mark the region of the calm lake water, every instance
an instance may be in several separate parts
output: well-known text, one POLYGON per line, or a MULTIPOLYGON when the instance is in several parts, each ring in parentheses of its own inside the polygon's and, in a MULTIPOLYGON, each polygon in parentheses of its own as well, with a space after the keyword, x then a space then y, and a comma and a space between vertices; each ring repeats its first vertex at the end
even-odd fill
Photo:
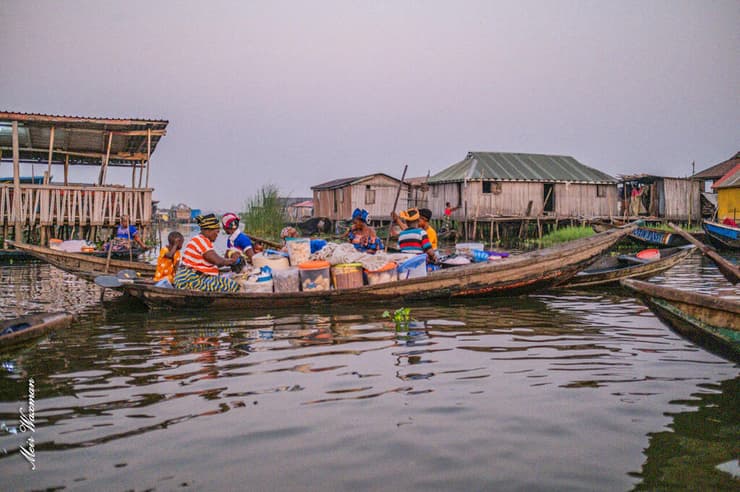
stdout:
MULTIPOLYGON (((379 308, 229 313, 149 311, 139 305, 111 295, 101 304, 98 288, 43 263, 0 264, 0 317, 65 309, 79 314, 73 326, 0 354, 0 472, 3 490, 569 490, 739 490, 737 458, 740 453, 740 368, 679 337, 623 290, 571 291, 512 298, 411 305, 411 314, 418 322, 411 333, 397 334, 379 308), (32 433, 19 432, 19 407, 27 407, 29 379, 34 379, 36 471, 18 451, 32 433)), ((652 281, 736 298, 740 296, 705 259, 696 256, 652 281)))

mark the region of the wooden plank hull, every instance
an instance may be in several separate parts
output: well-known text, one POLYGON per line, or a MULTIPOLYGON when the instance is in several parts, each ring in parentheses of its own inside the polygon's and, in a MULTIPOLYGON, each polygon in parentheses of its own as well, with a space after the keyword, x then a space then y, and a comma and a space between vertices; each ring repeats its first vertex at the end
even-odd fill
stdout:
POLYGON ((160 288, 140 283, 122 285, 120 289, 152 306, 230 309, 249 309, 332 304, 362 304, 378 301, 413 301, 443 298, 478 296, 501 296, 516 295, 550 287, 559 281, 568 279, 629 233, 633 227, 622 228, 550 248, 510 257, 498 262, 479 263, 435 272, 426 277, 351 289, 289 293, 212 293, 188 290, 160 288))
POLYGON ((722 248, 736 250, 740 250, 740 228, 737 228, 714 222, 706 221, 703 224, 706 235, 717 247, 722 248))
POLYGON ((692 245, 679 248, 661 249, 661 258, 652 262, 608 269, 599 269, 597 264, 579 273, 558 287, 563 288, 577 288, 613 284, 617 284, 620 280, 630 278, 644 279, 656 275, 669 269, 682 261, 696 251, 696 247, 692 245))
POLYGON ((118 271, 126 269, 137 271, 144 277, 153 277, 157 266, 146 263, 133 261, 111 259, 106 274, 106 266, 107 258, 101 258, 80 253, 71 253, 60 251, 45 247, 7 241, 7 243, 39 260, 44 261, 62 270, 72 273, 84 279, 91 281, 99 275, 115 275, 118 271))
POLYGON ((4 321, 0 321, 0 348, 8 347, 35 337, 41 336, 51 330, 55 329, 68 327, 74 319, 74 316, 67 313, 48 313, 42 314, 30 315, 4 321))
POLYGON ((659 317, 664 320, 680 334, 716 353, 735 361, 740 361, 740 302, 671 288, 634 280, 623 280, 622 285, 638 293, 651 310, 659 317))

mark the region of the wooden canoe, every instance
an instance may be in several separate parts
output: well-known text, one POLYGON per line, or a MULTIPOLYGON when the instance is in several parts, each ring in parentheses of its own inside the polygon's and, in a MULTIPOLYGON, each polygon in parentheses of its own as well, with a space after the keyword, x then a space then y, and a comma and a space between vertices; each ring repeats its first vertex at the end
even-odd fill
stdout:
POLYGON ((91 282, 99 275, 114 275, 121 270, 133 270, 145 277, 153 278, 156 269, 155 265, 142 262, 111 259, 106 273, 107 258, 103 258, 81 253, 69 253, 45 247, 10 241, 5 241, 10 245, 29 254, 35 258, 48 263, 58 268, 76 275, 91 282))
POLYGON ((57 313, 50 313, 29 315, 18 318, 8 320, 0 321, 0 347, 7 347, 41 335, 53 329, 68 327, 74 319, 73 315, 66 313, 61 312, 57 313))
POLYGON ((709 221, 704 221, 702 226, 707 236, 712 243, 719 248, 731 249, 736 250, 740 250, 740 228, 734 227, 727 225, 709 221))
POLYGON ((622 285, 636 292, 652 311, 660 318, 664 320, 680 334, 700 345, 729 359, 740 362, 740 302, 732 300, 690 292, 631 279, 621 281, 622 285))
POLYGON ((606 256, 571 278, 563 284, 556 286, 560 288, 572 288, 614 284, 618 283, 620 279, 633 278, 647 278, 667 270, 679 263, 697 250, 694 245, 675 248, 668 248, 659 250, 660 257, 652 261, 641 260, 634 255, 606 256))
POLYGON ((497 296, 515 295, 549 287, 574 275, 625 236, 636 226, 628 226, 545 249, 534 251, 493 262, 478 263, 432 272, 428 276, 350 289, 288 293, 213 293, 180 289, 162 288, 140 283, 122 285, 120 289, 151 306, 160 307, 179 307, 229 309, 272 308, 296 306, 303 307, 314 304, 364 304, 375 301, 410 301, 430 299, 473 296, 497 296))

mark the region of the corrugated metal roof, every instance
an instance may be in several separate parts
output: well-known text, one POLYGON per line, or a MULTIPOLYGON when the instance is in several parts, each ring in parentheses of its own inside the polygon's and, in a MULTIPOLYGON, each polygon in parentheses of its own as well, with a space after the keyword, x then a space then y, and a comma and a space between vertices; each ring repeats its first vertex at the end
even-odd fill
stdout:
POLYGON ((713 185, 713 189, 727 188, 731 188, 740 187, 740 161, 737 165, 713 185))
POLYGON ((488 152, 469 152, 465 159, 428 178, 430 183, 453 182, 472 180, 531 181, 562 182, 611 183, 617 182, 614 178, 607 174, 582 164, 572 157, 566 156, 535 154, 488 152))
POLYGON ((350 184, 354 184, 375 176, 385 176, 397 182, 400 182, 400 180, 384 173, 376 173, 358 177, 344 178, 337 179, 316 185, 311 187, 312 190, 332 189, 339 188, 346 186, 350 184))
POLYGON ((726 174, 736 166, 740 161, 740 152, 737 152, 734 156, 729 159, 693 175, 692 178, 707 179, 718 179, 726 174))

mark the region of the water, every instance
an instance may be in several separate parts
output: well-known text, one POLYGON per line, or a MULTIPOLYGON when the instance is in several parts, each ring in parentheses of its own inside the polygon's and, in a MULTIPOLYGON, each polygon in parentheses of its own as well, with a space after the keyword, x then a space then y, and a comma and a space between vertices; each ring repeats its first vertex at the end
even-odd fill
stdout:
MULTIPOLYGON (((43 263, 0 265, 0 317, 9 318, 23 313, 69 309, 79 316, 74 325, 0 355, 0 472, 4 489, 127 490, 605 490, 657 489, 737 490, 738 479, 722 469, 735 470, 740 449, 740 372, 736 366, 680 338, 625 292, 608 290, 549 293, 527 297, 411 305, 412 316, 418 321, 408 333, 397 333, 379 308, 355 307, 322 311, 208 312, 153 312, 111 295, 101 305, 99 289, 43 263), (34 378, 36 471, 18 452, 30 433, 17 433, 20 406, 27 406, 28 380, 34 378)), ((696 256, 653 281, 738 298, 740 291, 726 283, 710 263, 696 256)))

